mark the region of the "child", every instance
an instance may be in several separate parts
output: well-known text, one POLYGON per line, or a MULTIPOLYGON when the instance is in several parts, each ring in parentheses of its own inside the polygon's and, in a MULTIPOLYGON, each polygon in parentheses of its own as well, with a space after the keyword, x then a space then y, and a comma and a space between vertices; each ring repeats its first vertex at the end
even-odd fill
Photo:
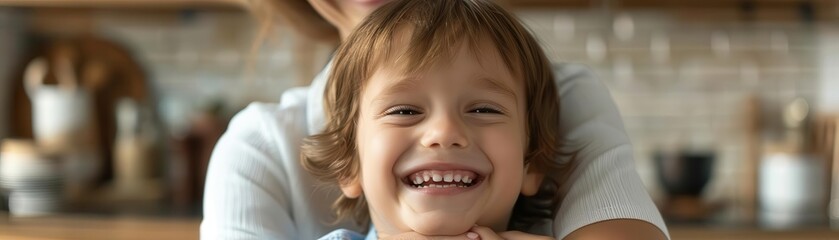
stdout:
MULTIPOLYGON (((549 63, 536 41, 512 15, 489 1, 473 0, 411 1, 394 1, 372 13, 346 40, 337 52, 325 95, 325 109, 329 118, 323 132, 304 140, 302 163, 307 170, 323 181, 339 184, 343 194, 333 206, 340 218, 352 216, 362 224, 373 221, 368 237, 387 237, 409 232, 425 235, 456 235, 466 233, 476 225, 488 227, 496 232, 511 230, 529 230, 538 220, 553 219, 560 196, 556 190, 560 168, 552 160, 557 154, 558 100, 549 63)), ((342 232, 336 232, 326 237, 335 237, 342 232)))

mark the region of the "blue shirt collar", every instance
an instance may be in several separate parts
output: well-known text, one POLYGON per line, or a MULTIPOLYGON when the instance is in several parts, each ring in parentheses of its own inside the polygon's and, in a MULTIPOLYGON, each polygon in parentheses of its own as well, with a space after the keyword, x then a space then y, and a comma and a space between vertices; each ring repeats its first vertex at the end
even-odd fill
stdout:
POLYGON ((378 238, 377 233, 373 225, 371 223, 371 226, 365 239, 366 240, 378 240, 378 238))

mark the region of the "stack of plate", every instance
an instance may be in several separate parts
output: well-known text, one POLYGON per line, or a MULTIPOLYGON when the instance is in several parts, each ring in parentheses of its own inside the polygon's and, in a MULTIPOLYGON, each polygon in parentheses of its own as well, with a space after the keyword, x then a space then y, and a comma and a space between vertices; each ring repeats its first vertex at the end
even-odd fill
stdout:
POLYGON ((26 216, 48 214, 58 211, 61 204, 61 194, 62 182, 60 178, 30 178, 26 179, 20 178, 8 178, 4 176, 0 179, 0 185, 9 191, 8 202, 10 212, 16 216, 26 216))
POLYGON ((30 143, 18 140, 13 142, 6 140, 3 144, 0 160, 0 187, 8 192, 8 203, 11 214, 17 216, 30 216, 47 214, 55 212, 61 208, 62 190, 63 181, 60 167, 57 161, 41 156, 30 143))

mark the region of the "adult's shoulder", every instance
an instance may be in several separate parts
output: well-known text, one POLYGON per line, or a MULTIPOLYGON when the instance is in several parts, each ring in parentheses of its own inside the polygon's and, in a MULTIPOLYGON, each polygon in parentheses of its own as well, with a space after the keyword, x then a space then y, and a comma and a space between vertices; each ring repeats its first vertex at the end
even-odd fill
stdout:
POLYGON ((306 88, 294 88, 286 91, 279 102, 255 102, 251 103, 232 118, 226 131, 217 144, 214 152, 212 161, 229 164, 266 165, 278 166, 278 169, 283 169, 282 165, 294 164, 297 159, 289 156, 297 154, 298 150, 295 148, 303 138, 307 136, 306 111, 306 88), (255 157, 248 162, 242 160, 241 155, 255 157))
POLYGON ((605 88, 600 79, 596 75, 594 70, 590 67, 586 65, 578 63, 553 63, 552 68, 555 80, 561 92, 563 87, 567 88, 570 85, 583 83, 584 84, 594 84, 600 87, 605 88))
POLYGON ((215 146, 208 168, 204 202, 204 217, 201 227, 202 238, 219 239, 240 238, 245 235, 265 239, 303 239, 315 232, 320 233, 313 227, 296 227, 295 222, 311 223, 305 216, 295 216, 296 209, 307 209, 292 193, 296 186, 292 185, 306 178, 299 173, 297 161, 299 155, 297 150, 298 144, 306 134, 306 89, 293 89, 285 92, 279 103, 252 103, 236 114, 231 121, 227 130, 215 146))
POLYGON ((585 226, 594 226, 591 231, 600 230, 613 226, 598 224, 603 221, 619 219, 641 220, 629 225, 650 223, 667 235, 665 224, 649 196, 634 167, 632 146, 624 128, 621 116, 606 84, 600 80, 591 68, 581 64, 566 63, 552 65, 560 99, 560 135, 562 143, 560 149, 563 154, 557 158, 561 162, 568 162, 574 158, 568 181, 564 183, 563 188, 567 192, 554 223, 556 237, 563 238, 572 232, 585 226))
POLYGON ((576 153, 584 159, 594 158, 610 150, 630 143, 625 131, 620 113, 613 100, 608 88, 595 73, 593 69, 583 64, 569 63, 558 63, 553 65, 554 77, 560 100, 560 135, 564 143, 561 151, 567 153, 576 153))
POLYGON ((227 130, 226 135, 257 135, 257 139, 269 140, 289 134, 292 131, 306 132, 306 100, 307 88, 293 88, 286 91, 282 96, 279 102, 253 102, 239 112, 232 118, 227 130))

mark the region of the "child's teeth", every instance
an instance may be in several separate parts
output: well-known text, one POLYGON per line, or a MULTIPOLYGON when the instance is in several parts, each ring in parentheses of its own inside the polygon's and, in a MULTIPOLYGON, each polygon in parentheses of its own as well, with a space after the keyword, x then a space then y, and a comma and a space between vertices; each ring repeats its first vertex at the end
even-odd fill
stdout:
POLYGON ((414 184, 418 188, 445 188, 466 187, 470 187, 473 181, 478 177, 474 173, 470 174, 470 172, 456 170, 452 171, 426 170, 410 176, 408 181, 414 184))

